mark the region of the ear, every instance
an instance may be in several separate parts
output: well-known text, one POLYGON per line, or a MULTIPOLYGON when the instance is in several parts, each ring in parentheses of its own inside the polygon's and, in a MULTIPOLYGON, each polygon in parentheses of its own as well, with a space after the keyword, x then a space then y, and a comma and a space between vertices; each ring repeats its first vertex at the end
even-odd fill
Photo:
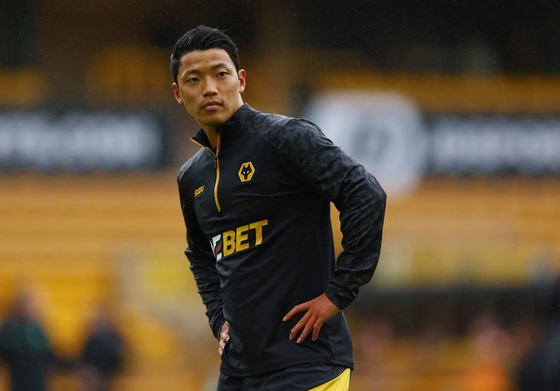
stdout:
POLYGON ((175 98, 178 103, 182 105, 184 104, 184 102, 180 94, 180 91, 176 83, 174 83, 173 82, 172 87, 174 91, 175 98))
POLYGON ((245 89, 246 85, 246 71, 242 69, 238 72, 238 73, 240 84, 239 89, 239 93, 243 93, 245 89))

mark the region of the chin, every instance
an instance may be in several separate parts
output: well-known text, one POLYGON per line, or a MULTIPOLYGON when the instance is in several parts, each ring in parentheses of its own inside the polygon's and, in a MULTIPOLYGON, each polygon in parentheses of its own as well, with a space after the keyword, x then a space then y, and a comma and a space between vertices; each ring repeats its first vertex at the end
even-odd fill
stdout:
POLYGON ((220 126, 229 120, 233 114, 231 115, 225 115, 222 113, 219 114, 217 113, 214 115, 210 115, 203 119, 203 121, 207 126, 216 127, 220 126))
POLYGON ((209 120, 205 119, 207 120, 196 121, 203 127, 217 128, 226 122, 228 120, 219 120, 217 119, 213 120, 209 120))

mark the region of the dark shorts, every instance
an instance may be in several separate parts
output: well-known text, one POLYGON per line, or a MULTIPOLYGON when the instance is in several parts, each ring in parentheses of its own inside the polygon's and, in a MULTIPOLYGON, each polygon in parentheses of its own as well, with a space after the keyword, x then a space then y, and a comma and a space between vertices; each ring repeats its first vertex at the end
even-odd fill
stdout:
POLYGON ((220 374, 217 391, 305 391, 318 386, 336 378, 342 374, 346 368, 342 366, 324 365, 310 365, 300 365, 283 369, 281 370, 250 377, 237 377, 220 374))

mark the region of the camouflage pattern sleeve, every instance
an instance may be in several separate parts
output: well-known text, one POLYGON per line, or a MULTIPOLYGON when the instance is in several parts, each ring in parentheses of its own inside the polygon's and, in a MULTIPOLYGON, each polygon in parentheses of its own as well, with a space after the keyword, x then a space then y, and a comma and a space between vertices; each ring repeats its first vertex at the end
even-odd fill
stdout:
POLYGON ((327 295, 336 306, 344 310, 357 296, 359 287, 370 281, 377 265, 380 253, 386 201, 386 194, 374 176, 370 173, 357 161, 332 143, 315 124, 303 119, 291 119, 279 134, 276 142, 279 149, 302 174, 315 190, 334 203, 340 213, 341 229, 343 236, 342 243, 344 250, 338 257, 333 277, 329 283, 327 295))

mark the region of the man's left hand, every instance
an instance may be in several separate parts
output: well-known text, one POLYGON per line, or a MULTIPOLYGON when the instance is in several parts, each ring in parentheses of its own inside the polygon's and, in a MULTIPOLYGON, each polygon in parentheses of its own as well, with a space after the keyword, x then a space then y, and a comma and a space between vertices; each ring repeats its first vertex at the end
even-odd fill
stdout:
POLYGON ((292 329, 290 332, 289 340, 293 340, 301 330, 301 334, 297 340, 297 344, 303 342, 309 334, 313 329, 312 338, 314 342, 318 337, 319 332, 323 324, 329 319, 341 311, 324 293, 322 295, 312 300, 293 307, 283 319, 283 321, 287 321, 297 314, 306 311, 305 315, 300 320, 292 329))

